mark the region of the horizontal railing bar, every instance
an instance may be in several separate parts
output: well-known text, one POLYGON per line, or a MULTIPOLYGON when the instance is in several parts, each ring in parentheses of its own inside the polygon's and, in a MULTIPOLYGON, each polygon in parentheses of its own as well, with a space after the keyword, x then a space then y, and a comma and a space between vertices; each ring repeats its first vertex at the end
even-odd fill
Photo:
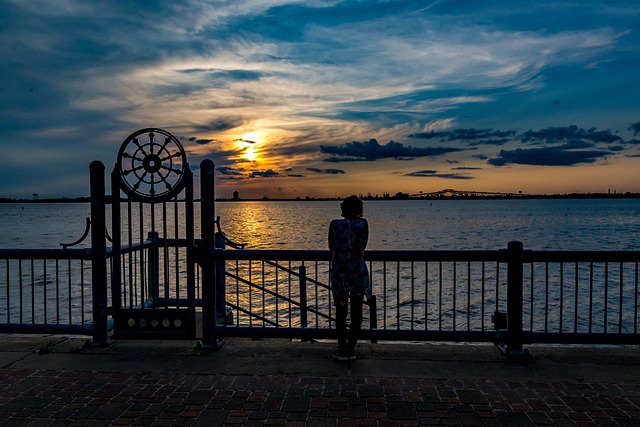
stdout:
MULTIPOLYGON (((401 262, 420 261, 492 261, 507 262, 509 255, 506 250, 490 250, 484 251, 472 250, 468 251, 462 250, 458 251, 448 250, 443 251, 397 250, 375 250, 365 252, 365 261, 397 261, 401 262)), ((330 261, 330 252, 326 250, 227 250, 215 249, 208 255, 214 260, 274 260, 321 261, 330 261)))
POLYGON ((522 257, 523 263, 542 262, 640 262, 640 251, 546 251, 537 251, 525 250, 522 257))
MULTIPOLYGON (((22 248, 20 249, 0 249, 0 259, 21 259, 25 260, 32 259, 74 259, 91 260, 92 256, 92 249, 88 248, 80 249, 40 249, 22 248)), ((145 249, 151 247, 152 242, 147 241, 140 243, 122 245, 121 249, 121 253, 126 253, 145 249)), ((113 257, 113 252, 111 247, 105 249, 107 257, 113 257)))
POLYGON ((538 343, 555 344, 613 344, 636 345, 640 345, 640 335, 631 333, 576 333, 578 332, 564 333, 534 332, 522 332, 523 342, 530 344, 538 343))
POLYGON ((75 259, 90 260, 92 256, 92 249, 0 249, 0 259, 23 259, 21 260, 30 259, 75 259))

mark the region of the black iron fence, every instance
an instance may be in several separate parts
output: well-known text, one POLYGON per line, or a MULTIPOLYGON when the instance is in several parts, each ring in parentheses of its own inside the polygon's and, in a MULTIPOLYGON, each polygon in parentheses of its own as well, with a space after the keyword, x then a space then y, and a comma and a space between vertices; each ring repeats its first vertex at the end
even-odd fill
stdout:
POLYGON ((91 249, 43 249, 39 250, 19 249, 0 249, 0 332, 49 333, 68 333, 91 334, 93 327, 91 323, 92 315, 91 249))
MULTIPOLYGON (((608 252, 584 251, 524 251, 520 242, 512 242, 504 250, 488 251, 367 251, 366 256, 371 277, 373 296, 370 300, 362 338, 374 340, 457 341, 505 344, 509 352, 521 352, 526 343, 640 344, 638 309, 640 251, 608 252)), ((331 294, 329 288, 329 253, 325 251, 285 251, 213 250, 209 256, 209 262, 225 272, 225 294, 217 294, 218 318, 227 318, 220 311, 220 300, 235 313, 231 323, 217 322, 213 336, 280 336, 304 338, 334 338, 331 294)))
MULTIPOLYGON (((366 255, 372 286, 372 298, 367 300, 363 339, 373 340, 489 342, 505 344, 510 351, 519 352, 528 343, 639 344, 640 251, 524 251, 518 242, 512 242, 506 249, 481 251, 368 251, 366 255)), ((317 339, 335 337, 332 300, 329 284, 329 251, 244 250, 206 249, 197 241, 199 267, 196 272, 196 305, 203 315, 204 341, 216 340, 225 336, 272 336, 317 339)), ((111 327, 111 298, 104 283, 96 284, 95 271, 96 254, 90 249, 63 249, 55 250, 1 249, 0 254, 0 332, 87 334, 100 342, 111 327)), ((127 306, 152 308, 179 301, 185 281, 169 264, 180 263, 186 257, 184 242, 151 236, 145 242, 122 246, 119 266, 124 281, 122 302, 127 306)), ((108 282, 114 265, 110 249, 105 247, 103 258, 108 282)))

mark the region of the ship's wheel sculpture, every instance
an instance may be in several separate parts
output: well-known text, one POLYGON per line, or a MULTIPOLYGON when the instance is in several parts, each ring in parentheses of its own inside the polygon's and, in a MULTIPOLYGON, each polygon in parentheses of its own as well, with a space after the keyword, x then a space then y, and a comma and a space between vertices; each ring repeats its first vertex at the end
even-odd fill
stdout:
POLYGON ((185 184, 184 175, 188 166, 185 151, 178 139, 165 130, 154 128, 145 128, 135 132, 125 139, 119 150, 116 167, 122 183, 122 189, 129 197, 152 203, 164 201, 172 198, 182 190, 185 184))

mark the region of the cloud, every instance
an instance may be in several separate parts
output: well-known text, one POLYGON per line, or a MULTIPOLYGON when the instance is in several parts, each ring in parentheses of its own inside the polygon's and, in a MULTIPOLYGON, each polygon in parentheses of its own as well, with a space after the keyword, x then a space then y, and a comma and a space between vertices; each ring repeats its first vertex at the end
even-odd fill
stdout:
POLYGON ((229 176, 244 176, 245 169, 244 168, 240 168, 224 167, 225 166, 216 168, 216 170, 219 174, 229 176))
POLYGON ((501 150, 498 157, 488 160, 488 164, 496 166, 503 166, 509 164, 535 165, 544 166, 571 166, 583 163, 593 163, 600 159, 613 154, 613 152, 605 150, 576 150, 576 144, 569 143, 565 145, 526 149, 501 150))
POLYGON ((599 131, 595 128, 585 130, 574 125, 562 127, 550 127, 536 131, 530 130, 522 134, 520 138, 523 142, 538 141, 544 141, 548 143, 555 143, 564 141, 581 140, 590 141, 595 143, 604 142, 602 143, 622 142, 622 138, 608 130, 604 131, 599 131))
POLYGON ((515 135, 516 131, 512 130, 503 131, 488 129, 479 129, 469 128, 467 129, 455 129, 440 131, 435 130, 408 135, 408 136, 413 138, 430 139, 438 138, 444 141, 467 140, 473 140, 485 138, 490 138, 483 142, 477 144, 502 144, 508 141, 507 137, 515 135))
POLYGON ((467 175, 452 173, 439 173, 435 170, 421 170, 405 174, 404 176, 417 177, 437 178, 450 179, 462 180, 473 179, 473 177, 467 175))
POLYGON ((238 139, 234 139, 234 141, 239 142, 244 142, 250 144, 254 144, 257 142, 255 141, 246 139, 242 139, 240 138, 238 139))
POLYGON ((266 169, 268 170, 264 170, 260 171, 261 170, 252 171, 249 175, 250 178, 254 178, 258 177, 267 178, 279 176, 279 173, 270 169, 266 169))
POLYGON ((385 158, 409 158, 429 156, 437 156, 448 153, 460 151, 460 149, 448 147, 441 147, 419 148, 408 146, 405 147, 402 143, 391 141, 384 145, 380 145, 376 139, 371 139, 366 142, 353 141, 340 146, 321 146, 321 152, 328 154, 332 154, 335 156, 324 160, 332 162, 369 161, 373 161, 385 158))
POLYGON ((322 174, 320 173, 329 174, 343 174, 347 173, 344 170, 340 169, 326 169, 312 168, 308 168, 305 170, 312 172, 322 174))
POLYGON ((345 174, 345 171, 340 169, 327 169, 326 168, 325 173, 330 174, 345 174))
POLYGON ((190 137, 190 141, 192 141, 196 142, 197 144, 204 145, 208 144, 211 142, 216 141, 213 139, 194 139, 192 140, 190 137))
POLYGON ((631 125, 628 129, 634 132, 634 136, 637 136, 640 132, 640 122, 638 122, 631 124, 631 125))

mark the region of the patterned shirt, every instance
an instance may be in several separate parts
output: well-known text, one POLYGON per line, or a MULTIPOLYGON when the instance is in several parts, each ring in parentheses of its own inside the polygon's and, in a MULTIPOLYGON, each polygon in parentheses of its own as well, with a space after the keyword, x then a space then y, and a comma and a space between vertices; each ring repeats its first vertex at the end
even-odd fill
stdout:
POLYGON ((331 285, 335 300, 343 302, 350 296, 370 295, 370 287, 368 270, 364 258, 364 253, 368 240, 368 223, 363 217, 356 219, 338 219, 331 221, 329 229, 329 248, 331 252, 331 285))

